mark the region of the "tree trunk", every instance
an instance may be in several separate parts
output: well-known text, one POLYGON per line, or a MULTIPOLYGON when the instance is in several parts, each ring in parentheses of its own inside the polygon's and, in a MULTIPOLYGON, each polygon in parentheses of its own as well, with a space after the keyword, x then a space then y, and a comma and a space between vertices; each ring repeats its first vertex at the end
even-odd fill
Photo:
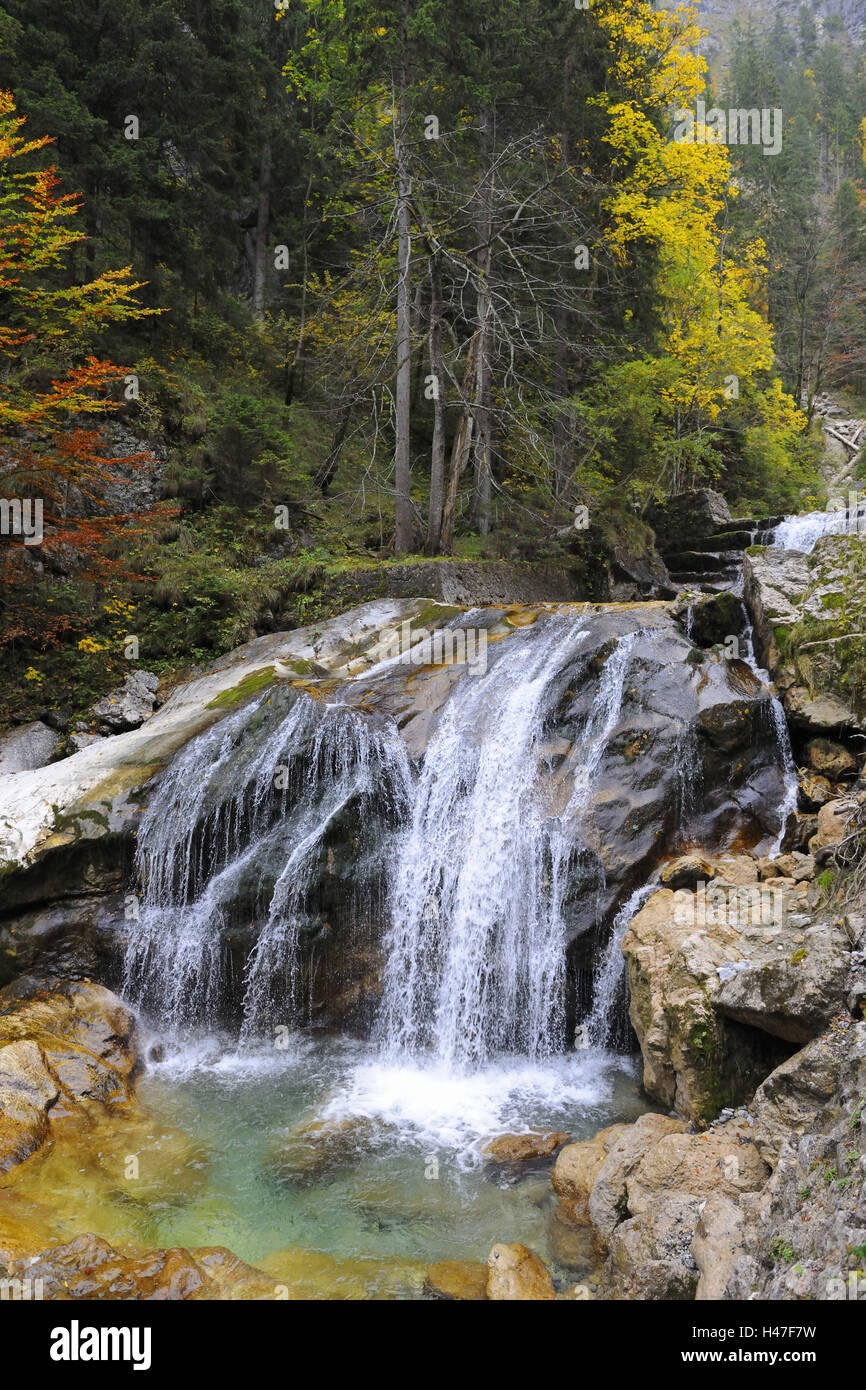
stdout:
POLYGON ((463 406, 459 426, 453 443, 447 489, 444 506, 440 542, 440 553, 450 554, 453 547, 453 539, 459 481, 468 461, 474 420, 472 398, 477 376, 478 334, 477 331, 470 343, 461 391, 463 406))
POLYGON ((442 528, 444 492, 445 454, 445 430, 444 371, 441 340, 442 296, 441 258, 439 251, 430 255, 429 265, 431 291, 430 304, 429 343, 430 369, 434 378, 433 413, 434 420, 431 453, 430 496, 426 550, 428 555, 438 554, 442 528))
POLYGON ((410 450, 411 394, 411 286, 410 279, 411 233, 410 208, 411 185, 408 147, 406 140, 408 117, 407 101, 408 81, 406 50, 406 6, 404 2, 401 23, 401 43, 402 51, 396 139, 396 163, 398 183, 397 226, 398 237, 397 298, 397 338, 395 473, 395 551, 399 554, 410 552, 412 545, 413 531, 410 493, 411 479, 410 450))
POLYGON ((302 360, 306 327, 307 303, 307 290, 309 270, 308 263, 309 255, 307 226, 308 222, 308 207, 313 180, 313 172, 311 167, 308 176, 302 214, 302 273, 301 302, 298 326, 298 334, 294 354, 287 369, 284 399, 287 406, 291 406, 294 396, 297 370, 302 360))
POLYGON ((477 305, 478 352, 475 414, 476 432, 472 521, 483 535, 490 531, 491 474, 491 402, 489 321, 490 313, 489 273, 491 256, 490 164, 491 142, 490 133, 491 115, 486 108, 481 115, 480 156, 481 178, 479 184, 477 226, 479 279, 477 305))
POLYGON ((349 388, 349 397, 344 407, 327 457, 323 466, 316 476, 316 481, 324 496, 336 476, 354 404, 354 395, 355 379, 353 378, 349 388))
POLYGON ((260 166, 257 217, 254 247, 254 261, 252 307, 253 317, 260 322, 264 319, 267 281, 267 241, 270 218, 271 150, 270 140, 266 140, 262 150, 260 166))
MULTIPOLYGON (((567 495, 571 472, 568 451, 570 431, 568 417, 565 410, 565 402, 568 396, 569 375, 568 330, 568 311, 563 298, 554 311, 555 342, 554 361, 554 389, 557 407, 553 428, 554 477, 553 482, 554 497, 559 501, 569 500, 567 495)), ((561 107, 562 111, 563 128, 560 134, 562 164, 568 168, 572 143, 570 130, 567 126, 573 57, 572 49, 567 45, 563 57, 561 107)))

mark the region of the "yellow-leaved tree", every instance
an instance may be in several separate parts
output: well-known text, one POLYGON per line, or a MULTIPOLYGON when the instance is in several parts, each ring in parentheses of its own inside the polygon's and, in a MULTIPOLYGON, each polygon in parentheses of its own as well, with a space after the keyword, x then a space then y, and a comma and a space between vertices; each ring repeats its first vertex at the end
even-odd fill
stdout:
POLYGON ((793 400, 768 378, 774 363, 773 332, 766 315, 765 248, 760 239, 734 246, 727 233, 727 209, 737 192, 727 148, 694 122, 690 139, 675 139, 675 111, 693 111, 705 86, 706 64, 697 51, 701 33, 693 6, 656 10, 648 0, 601 0, 595 14, 608 36, 612 52, 608 91, 599 99, 607 114, 606 142, 611 149, 615 189, 606 203, 608 247, 623 262, 644 256, 651 265, 660 329, 658 355, 643 359, 650 369, 650 386, 669 424, 669 440, 663 452, 661 475, 674 490, 690 486, 717 467, 727 412, 741 417, 741 401, 748 398, 756 427, 772 431, 791 444, 807 423, 793 400))

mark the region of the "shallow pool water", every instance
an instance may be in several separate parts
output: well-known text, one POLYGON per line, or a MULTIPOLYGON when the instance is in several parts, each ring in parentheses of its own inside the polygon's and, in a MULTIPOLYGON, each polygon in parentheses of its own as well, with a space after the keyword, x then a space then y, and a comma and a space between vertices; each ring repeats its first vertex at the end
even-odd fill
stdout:
POLYGON ((446 1260, 483 1262, 496 1242, 522 1242, 544 1257, 560 1289, 591 1275, 597 1261, 588 1229, 571 1227, 557 1216, 549 1160, 510 1170, 494 1167, 482 1152, 486 1142, 496 1134, 556 1129, 582 1140, 613 1121, 633 1121, 646 1109, 634 1060, 589 1048, 536 1063, 510 1056, 471 1071, 452 1072, 442 1063, 388 1059, 370 1043, 307 1034, 244 1050, 225 1037, 197 1036, 169 1045, 138 1083, 139 1104, 126 1114, 73 1117, 57 1125, 56 1142, 0 1180, 0 1235, 11 1224, 36 1250, 92 1232, 119 1248, 226 1247, 274 1280, 278 1298, 413 1298, 423 1296, 427 1266, 446 1260))
POLYGON ((616 1120, 633 1120, 648 1107, 639 1096, 637 1071, 632 1060, 586 1050, 538 1064, 507 1057, 470 1074, 451 1075, 441 1065, 384 1061, 370 1045, 336 1039, 285 1039, 285 1047, 240 1053, 214 1037, 189 1043, 152 1069, 140 1086, 140 1098, 155 1116, 190 1133, 207 1155, 206 1183, 199 1194, 153 1218, 148 1239, 160 1245, 225 1244, 250 1263, 290 1246, 351 1258, 404 1259, 429 1263, 447 1259, 484 1260, 494 1242, 519 1240, 558 1265, 550 1236, 553 1197, 548 1166, 515 1174, 493 1170, 480 1153, 485 1141, 495 1134, 535 1128, 565 1130, 577 1140, 616 1120), (324 1164, 309 1172, 287 1169, 281 1161, 286 1132, 306 1120, 323 1120, 340 1138, 324 1164))

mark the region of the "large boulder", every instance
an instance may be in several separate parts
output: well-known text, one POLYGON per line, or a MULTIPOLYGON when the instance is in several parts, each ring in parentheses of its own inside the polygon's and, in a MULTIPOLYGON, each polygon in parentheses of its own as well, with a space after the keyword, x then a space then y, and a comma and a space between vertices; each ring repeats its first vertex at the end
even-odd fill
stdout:
POLYGON ((589 1222, 589 1200, 595 1181, 604 1165, 611 1148, 628 1127, 618 1124, 603 1129, 590 1139, 566 1146, 560 1151, 555 1164, 552 1177, 553 1187, 570 1221, 585 1224, 589 1222))
POLYGON ((732 1249, 723 1296, 735 1300, 830 1300, 862 1297, 866 1270, 866 1173, 862 1157, 866 1144, 866 1024, 842 1018, 771 1075, 757 1093, 754 1104, 756 1142, 766 1160, 775 1167, 769 1182, 758 1192, 741 1200, 743 1219, 732 1249))
POLYGON ((135 1080, 142 1067, 134 1017, 109 990, 89 982, 60 982, 49 988, 36 980, 25 977, 0 991, 0 1171, 8 1170, 31 1156, 46 1141, 53 1123, 88 1109, 125 1113, 133 1098, 135 1080))
POLYGON ((811 917, 799 888, 763 884, 726 886, 718 880, 702 892, 659 890, 632 920, 622 943, 630 982, 630 1015, 643 1055, 645 1086, 650 1095, 689 1119, 705 1124, 725 1106, 741 1104, 786 1054, 785 1044, 801 1043, 815 1036, 838 1011, 845 1009, 853 961, 851 940, 842 922, 811 917))
POLYGON ((104 733, 112 734, 137 728, 152 716, 159 680, 155 674, 140 670, 135 670, 128 674, 122 685, 111 691, 93 706, 92 714, 104 733))
MULTIPOLYGON (((562 1199, 566 1192, 578 1193, 598 1251, 607 1252, 600 1274, 601 1297, 614 1300, 667 1299, 720 1296, 740 1249, 740 1199, 763 1188, 770 1171, 756 1149, 748 1117, 729 1113, 704 1134, 687 1133, 682 1122, 668 1116, 646 1113, 633 1125, 614 1127, 566 1151, 556 1189, 562 1199), (704 1216, 709 1202, 714 1204, 714 1217, 704 1216), (570 1186, 564 1180, 568 1171, 572 1176, 570 1186)), ((588 1245, 567 1262, 593 1267, 593 1248, 588 1245)), ((562 1200, 551 1222, 552 1234, 561 1226, 560 1209, 575 1197, 562 1200)))
POLYGON ((51 762, 59 746, 60 738, 58 732, 39 721, 33 721, 18 728, 0 738, 0 776, 43 768, 51 762))
POLYGON ((626 1217, 630 1209, 628 1199, 628 1181, 647 1153, 666 1135, 685 1132, 685 1124, 673 1117, 650 1112, 640 1117, 634 1124, 619 1131, 614 1137, 613 1143, 605 1144, 607 1157, 595 1173, 587 1205, 590 1220, 603 1242, 609 1239, 617 1225, 626 1217))

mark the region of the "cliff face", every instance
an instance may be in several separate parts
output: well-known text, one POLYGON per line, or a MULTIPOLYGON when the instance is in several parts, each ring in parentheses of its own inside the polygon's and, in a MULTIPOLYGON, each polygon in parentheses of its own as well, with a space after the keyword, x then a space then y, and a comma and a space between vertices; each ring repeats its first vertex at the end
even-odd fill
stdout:
MULTIPOLYGON (((777 13, 781 15, 787 28, 794 33, 798 33, 801 0, 777 0, 774 5, 757 6, 746 0, 698 0, 697 6, 701 22, 708 32, 701 50, 710 63, 716 78, 724 69, 727 55, 728 39, 732 26, 737 22, 744 28, 748 22, 759 35, 772 31, 777 13)), ((849 41, 859 45, 866 37, 866 0, 812 0, 808 7, 820 37, 828 18, 840 15, 849 41)))

